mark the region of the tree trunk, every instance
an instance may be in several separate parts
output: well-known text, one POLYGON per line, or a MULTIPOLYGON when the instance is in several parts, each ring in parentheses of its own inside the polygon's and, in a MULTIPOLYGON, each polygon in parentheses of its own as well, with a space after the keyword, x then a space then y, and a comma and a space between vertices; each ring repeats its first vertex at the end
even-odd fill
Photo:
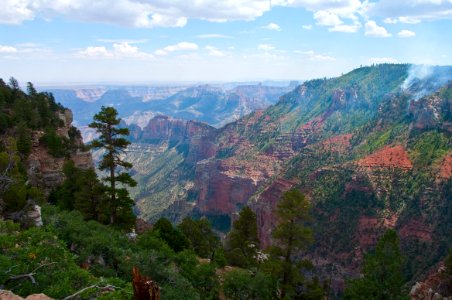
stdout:
POLYGON ((281 295, 281 299, 284 299, 286 295, 287 291, 286 292, 287 285, 290 281, 291 265, 290 256, 291 258, 292 246, 292 241, 293 237, 289 237, 287 245, 287 249, 286 254, 284 260, 283 273, 283 277, 281 295))
POLYGON ((110 224, 114 224, 116 221, 116 209, 117 211, 116 198, 115 179, 115 167, 114 165, 110 167, 110 178, 111 196, 111 200, 110 204, 111 210, 110 220, 110 224))

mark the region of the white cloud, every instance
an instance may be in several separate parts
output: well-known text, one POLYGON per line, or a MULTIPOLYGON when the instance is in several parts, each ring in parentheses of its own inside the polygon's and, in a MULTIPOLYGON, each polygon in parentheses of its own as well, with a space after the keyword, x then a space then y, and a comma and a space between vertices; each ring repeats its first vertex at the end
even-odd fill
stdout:
POLYGON ((113 44, 113 50, 115 57, 128 57, 145 59, 146 58, 153 58, 153 56, 152 55, 148 53, 142 52, 138 49, 138 47, 133 46, 126 42, 122 42, 124 43, 117 43, 113 44))
POLYGON ((260 27, 262 28, 274 31, 281 31, 281 27, 278 24, 274 23, 269 23, 268 25, 260 27))
POLYGON ((361 24, 354 15, 350 16, 350 19, 352 19, 353 24, 344 24, 344 23, 337 12, 327 11, 318 11, 314 13, 314 18, 317 22, 317 25, 330 27, 328 30, 331 32, 339 32, 352 33, 357 32, 361 26, 361 24))
POLYGON ((316 53, 314 50, 310 50, 306 51, 295 51, 295 53, 304 55, 308 60, 313 61, 333 61, 336 59, 333 57, 328 55, 316 53))
POLYGON ((161 49, 157 49, 159 50, 155 50, 154 53, 154 54, 159 56, 163 56, 168 54, 167 52, 161 49))
POLYGON ((198 35, 195 37, 202 39, 225 39, 232 38, 231 36, 220 34, 200 34, 202 35, 198 35))
POLYGON ((314 27, 311 25, 302 25, 302 28, 306 30, 310 30, 314 27))
POLYGON ((208 55, 210 56, 219 57, 223 57, 226 55, 217 48, 212 46, 207 45, 209 46, 207 46, 204 48, 208 51, 208 55))
POLYGON ((44 54, 49 53, 52 51, 51 50, 40 45, 33 43, 22 43, 18 44, 13 45, 15 46, 9 45, 0 45, 0 54, 2 54, 2 57, 5 58, 7 57, 11 59, 17 59, 19 58, 21 54, 25 54, 29 57, 32 57, 29 55, 36 54, 41 56, 44 54))
POLYGON ((375 58, 370 58, 369 61, 371 63, 377 64, 388 63, 398 63, 398 60, 394 58, 390 57, 373 57, 375 58))
POLYGON ((31 1, 3 0, 0 11, 0 23, 13 24, 19 24, 24 21, 33 19, 34 13, 30 7, 29 7, 31 1))
POLYGON ((319 11, 315 13, 314 14, 314 18, 317 22, 318 25, 325 26, 334 26, 342 24, 342 22, 338 15, 334 13, 327 11, 319 11))
POLYGON ((2 0, 0 14, 0 23, 17 24, 37 18, 48 20, 59 17, 77 21, 114 24, 125 26, 150 28, 155 27, 182 27, 186 25, 189 19, 198 19, 219 22, 242 20, 253 20, 261 16, 273 6, 301 7, 314 13, 317 22, 323 26, 333 27, 332 31, 353 32, 360 18, 368 19, 377 16, 385 18, 385 23, 401 22, 406 23, 413 23, 425 20, 452 18, 452 0, 381 0, 377 1, 357 0, 226 0, 219 1, 215 0, 121 0, 61 0, 2 0))
POLYGON ((94 46, 90 46, 85 49, 78 52, 78 55, 84 58, 102 58, 113 57, 113 54, 106 49, 107 48, 102 46, 100 47, 94 46))
MULTIPOLYGON (((84 22, 105 23, 125 26, 149 28, 156 27, 182 27, 186 25, 189 19, 198 19, 219 22, 242 20, 253 20, 270 10, 272 6, 279 6, 302 7, 312 12, 325 11, 335 14, 340 18, 355 19, 365 5, 359 0, 321 0, 317 1, 309 0, 219 0, 152 0, 98 0, 94 2, 89 0, 4 0, 0 12, 0 23, 17 24, 37 18, 49 20, 58 17, 84 22)), ((275 26, 271 26, 273 30, 277 30, 275 26)))
POLYGON ((83 58, 129 58, 148 59, 153 58, 154 55, 140 51, 137 47, 131 45, 128 43, 124 42, 122 43, 114 43, 111 50, 109 50, 103 46, 91 46, 77 52, 77 56, 83 58))
POLYGON ((169 52, 179 51, 186 50, 196 50, 198 49, 198 45, 194 43, 188 42, 180 42, 180 43, 173 45, 168 46, 163 49, 164 51, 169 52))
POLYGON ((384 23, 389 24, 395 24, 399 21, 395 18, 385 18, 383 21, 384 23))
POLYGON ((370 16, 378 16, 386 18, 387 21, 395 21, 403 23, 418 23, 424 20, 447 19, 452 19, 452 1, 448 0, 419 0, 415 1, 411 0, 380 0, 380 1, 369 4, 367 12, 370 16))
POLYGON ((390 37, 391 35, 385 28, 377 25, 375 21, 368 21, 365 25, 365 34, 366 36, 385 37, 390 37))
POLYGON ((352 25, 340 24, 342 25, 337 25, 329 29, 330 32, 339 32, 350 33, 354 33, 358 31, 361 27, 361 23, 357 22, 356 23, 352 25))
POLYGON ((261 44, 257 46, 259 47, 258 48, 259 50, 268 51, 274 50, 276 48, 273 45, 269 44, 261 44))
POLYGON ((8 54, 17 53, 18 51, 18 49, 14 47, 5 45, 0 45, 0 53, 3 54, 8 54))
POLYGON ((413 37, 417 34, 415 32, 408 30, 401 30, 398 34, 399 37, 406 38, 413 37))
POLYGON ((60 16, 73 20, 88 22, 116 24, 125 26, 149 28, 154 27, 184 27, 189 19, 200 19, 218 22, 234 20, 252 20, 270 9, 270 3, 266 0, 243 0, 239 1, 231 0, 218 1, 214 0, 175 0, 171 1, 161 0, 148 1, 144 0, 98 0, 94 2, 90 0, 18 0, 3 0, 2 7, 0 11, 0 23, 18 24, 36 18, 50 19, 60 16))
POLYGON ((421 22, 421 21, 422 20, 417 17, 406 16, 402 16, 398 18, 398 21, 402 23, 411 24, 417 24, 421 22))
POLYGON ((162 49, 155 50, 154 53, 155 55, 162 56, 166 55, 172 52, 179 51, 193 51, 198 49, 199 48, 197 44, 189 42, 184 41, 177 44, 167 46, 162 49))

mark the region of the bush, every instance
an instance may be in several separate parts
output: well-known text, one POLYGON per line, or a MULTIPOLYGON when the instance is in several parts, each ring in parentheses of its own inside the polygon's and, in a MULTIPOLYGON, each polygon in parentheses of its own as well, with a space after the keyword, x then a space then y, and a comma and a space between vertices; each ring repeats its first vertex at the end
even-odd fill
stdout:
POLYGON ((277 296, 276 282, 269 275, 259 272, 253 275, 250 271, 239 269, 227 273, 224 277, 224 282, 223 287, 225 296, 229 299, 257 299, 261 300, 272 299, 278 299, 277 296))

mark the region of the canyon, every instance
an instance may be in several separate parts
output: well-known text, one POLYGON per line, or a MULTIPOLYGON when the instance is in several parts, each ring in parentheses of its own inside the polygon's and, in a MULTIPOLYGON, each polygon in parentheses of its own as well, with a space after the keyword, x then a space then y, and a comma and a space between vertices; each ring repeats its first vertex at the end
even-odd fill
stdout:
POLYGON ((140 185, 132 190, 139 215, 148 221, 153 222, 163 216, 179 223, 184 216, 207 217, 217 230, 226 232, 241 207, 248 205, 256 212, 261 246, 266 247, 272 243, 271 233, 277 221, 273 212, 282 194, 293 187, 302 190, 311 201, 315 243, 307 252, 319 266, 327 269, 338 260, 341 272, 337 277, 342 278, 357 272, 364 253, 371 249, 386 228, 395 228, 401 237, 403 249, 413 262, 407 272, 413 278, 435 263, 438 257, 444 257, 449 242, 444 234, 452 227, 450 215, 451 163, 451 85, 447 84, 414 102, 415 87, 400 89, 409 71, 410 65, 379 65, 355 70, 338 78, 316 80, 305 82, 281 97, 277 103, 263 110, 257 110, 219 129, 196 121, 184 121, 162 116, 153 117, 143 129, 133 125, 129 126, 132 144, 124 158, 134 164, 133 175, 140 185), (421 260, 416 259, 427 247, 430 253, 421 260))

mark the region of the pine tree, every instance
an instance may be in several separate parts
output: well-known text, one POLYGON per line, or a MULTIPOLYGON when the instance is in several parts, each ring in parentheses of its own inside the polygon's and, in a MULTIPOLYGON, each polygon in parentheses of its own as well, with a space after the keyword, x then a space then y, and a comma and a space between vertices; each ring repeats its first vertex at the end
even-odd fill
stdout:
POLYGON ((226 252, 229 263, 243 267, 248 267, 253 265, 256 261, 256 254, 260 243, 258 237, 256 217, 255 213, 248 207, 245 207, 240 211, 238 219, 233 222, 233 226, 228 236, 226 244, 226 252))
POLYGON ((194 220, 189 217, 185 217, 178 227, 182 232, 189 240, 193 249, 200 257, 212 259, 215 255, 215 250, 221 245, 219 239, 212 229, 211 225, 206 217, 199 220, 194 220))
POLYGON ((364 260, 362 271, 363 277, 355 280, 351 280, 344 294, 344 299, 362 299, 377 300, 381 299, 396 300, 409 299, 403 292, 402 288, 404 281, 402 270, 404 259, 400 250, 399 240, 397 234, 394 230, 391 229, 386 231, 384 235, 378 241, 374 252, 367 255, 364 260))
POLYGON ((120 119, 117 116, 117 112, 115 108, 102 106, 101 111, 94 116, 94 121, 88 126, 95 129, 101 135, 91 143, 91 147, 105 149, 105 153, 99 165, 99 169, 108 172, 108 176, 103 179, 110 184, 107 190, 109 197, 109 205, 110 223, 121 227, 131 225, 134 219, 132 210, 133 202, 124 186, 136 186, 136 183, 127 172, 121 172, 121 169, 129 169, 133 166, 120 157, 126 147, 131 143, 122 136, 126 136, 130 133, 127 128, 119 128, 120 119), (119 183, 121 187, 117 187, 119 183))
POLYGON ((312 233, 311 229, 305 226, 305 223, 310 220, 309 211, 310 205, 304 195, 298 189, 292 189, 283 194, 282 198, 277 207, 276 214, 278 218, 278 224, 273 232, 273 236, 277 241, 277 246, 273 247, 274 256, 278 256, 279 272, 279 277, 281 281, 281 299, 292 296, 296 286, 302 283, 301 270, 306 262, 297 260, 296 257, 300 250, 305 249, 312 241, 312 233))

